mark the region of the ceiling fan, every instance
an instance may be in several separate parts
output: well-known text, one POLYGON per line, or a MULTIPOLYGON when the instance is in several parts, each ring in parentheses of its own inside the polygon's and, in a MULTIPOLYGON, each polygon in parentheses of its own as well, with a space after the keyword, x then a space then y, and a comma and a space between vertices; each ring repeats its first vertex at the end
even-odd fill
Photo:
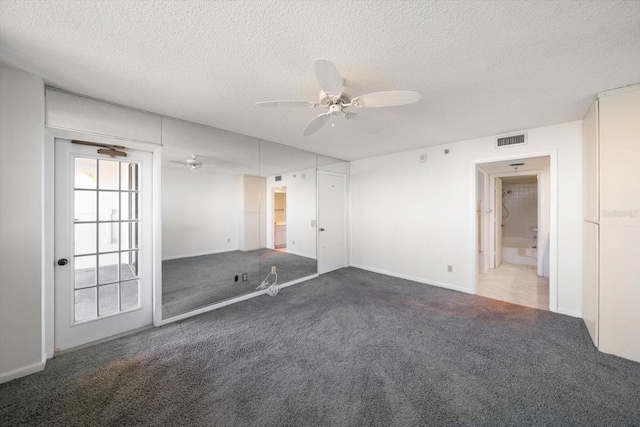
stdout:
POLYGON ((324 59, 315 59, 314 64, 316 78, 321 88, 318 103, 314 102, 295 100, 285 100, 256 102, 256 106, 268 108, 282 107, 291 108, 328 108, 327 112, 319 115, 309 122, 303 132, 303 136, 310 136, 320 129, 332 116, 341 115, 348 120, 357 114, 346 109, 350 107, 363 108, 372 108, 396 106, 417 102, 422 96, 416 91, 387 91, 370 93, 352 98, 349 94, 342 92, 344 81, 336 67, 331 61, 324 59))
POLYGON ((196 154, 192 154, 191 157, 183 161, 170 160, 169 163, 181 165, 182 166, 189 169, 194 170, 200 169, 204 167, 202 160, 198 160, 198 157, 202 157, 200 155, 196 154))

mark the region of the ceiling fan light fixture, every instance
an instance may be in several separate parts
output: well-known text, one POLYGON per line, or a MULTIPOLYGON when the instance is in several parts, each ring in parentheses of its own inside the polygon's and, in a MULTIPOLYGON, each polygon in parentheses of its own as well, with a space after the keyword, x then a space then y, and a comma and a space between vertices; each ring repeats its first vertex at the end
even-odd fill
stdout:
MULTIPOLYGON (((343 92, 344 80, 333 63, 325 59, 316 59, 314 65, 316 79, 321 89, 319 97, 319 104, 306 101, 289 100, 257 102, 256 106, 268 108, 281 107, 292 107, 305 108, 328 107, 329 111, 317 116, 307 124, 303 132, 303 136, 310 136, 319 130, 328 120, 337 114, 341 114, 347 119, 357 114, 345 110, 350 107, 363 108, 372 108, 398 106, 418 102, 421 98, 420 93, 413 91, 386 91, 369 93, 353 98, 348 94, 343 92)), ((332 119, 331 127, 336 126, 332 119)))

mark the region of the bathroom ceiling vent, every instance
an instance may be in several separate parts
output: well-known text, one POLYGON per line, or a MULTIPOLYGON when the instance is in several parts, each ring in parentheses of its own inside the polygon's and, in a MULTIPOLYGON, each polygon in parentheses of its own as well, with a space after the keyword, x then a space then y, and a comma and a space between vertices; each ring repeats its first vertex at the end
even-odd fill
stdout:
POLYGON ((501 148, 513 146, 518 145, 522 145, 527 143, 527 133, 512 135, 497 137, 496 140, 496 148, 501 148))

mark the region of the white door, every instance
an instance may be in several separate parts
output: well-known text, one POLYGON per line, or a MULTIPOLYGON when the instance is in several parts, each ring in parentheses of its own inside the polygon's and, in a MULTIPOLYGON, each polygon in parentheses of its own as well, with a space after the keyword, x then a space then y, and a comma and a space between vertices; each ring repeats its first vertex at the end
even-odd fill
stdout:
POLYGON ((318 171, 318 220, 317 224, 318 230, 318 274, 323 274, 346 266, 346 176, 318 171))
POLYGON ((55 350, 63 350, 152 324, 152 157, 150 153, 127 151, 127 157, 111 157, 97 154, 97 147, 74 144, 69 141, 57 139, 55 157, 55 250, 56 258, 55 281, 55 350))
POLYGON ((495 242, 494 246, 495 250, 494 261, 494 268, 498 268, 502 262, 502 222, 503 208, 502 201, 503 203, 502 192, 502 179, 498 178, 495 178, 495 204, 494 209, 495 227, 495 242))

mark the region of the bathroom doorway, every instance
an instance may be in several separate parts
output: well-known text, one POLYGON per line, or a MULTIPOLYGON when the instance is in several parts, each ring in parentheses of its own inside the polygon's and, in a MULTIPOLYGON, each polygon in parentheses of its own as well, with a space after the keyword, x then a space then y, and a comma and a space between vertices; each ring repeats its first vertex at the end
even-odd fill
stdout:
POLYGON ((273 198, 274 239, 274 249, 279 250, 283 250, 287 248, 286 226, 287 210, 287 198, 286 187, 278 187, 274 189, 273 198))
POLYGON ((541 157, 483 164, 477 165, 477 207, 486 206, 485 211, 480 211, 479 228, 485 222, 484 231, 487 238, 479 242, 478 273, 475 294, 537 309, 549 310, 549 252, 550 246, 549 231, 550 227, 549 204, 550 199, 549 182, 549 157, 541 157))

